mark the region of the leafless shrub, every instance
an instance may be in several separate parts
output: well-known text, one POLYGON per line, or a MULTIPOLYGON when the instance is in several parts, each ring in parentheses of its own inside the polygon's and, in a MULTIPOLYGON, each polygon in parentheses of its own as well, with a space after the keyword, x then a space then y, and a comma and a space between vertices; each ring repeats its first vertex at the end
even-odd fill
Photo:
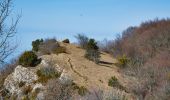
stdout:
MULTIPOLYGON (((137 75, 136 73, 136 78, 138 79, 138 83, 132 86, 131 88, 132 90, 140 99, 141 100, 145 99, 148 100, 155 98, 156 98, 156 95, 160 94, 160 89, 161 91, 163 87, 167 85, 166 84, 168 80, 168 74, 170 70, 168 67, 159 66, 155 64, 151 63, 146 64, 144 67, 141 67, 139 72, 138 73, 137 75), (151 99, 146 99, 149 98, 151 99), (161 67, 163 68, 160 68, 161 67)), ((161 95, 166 95, 165 92, 161 95)))
POLYGON ((106 92, 105 90, 105 92, 99 89, 100 90, 95 90, 90 93, 91 94, 86 95, 86 100, 128 100, 128 98, 126 94, 124 94, 126 93, 117 89, 110 90, 106 92))
POLYGON ((63 85, 57 80, 49 80, 49 81, 46 86, 47 86, 47 89, 45 93, 45 100, 69 100, 72 96, 73 91, 71 87, 72 86, 67 86, 63 85))
POLYGON ((169 49, 170 45, 170 28, 169 30, 170 24, 170 20, 168 19, 161 19, 163 20, 158 20, 150 21, 143 23, 142 23, 140 27, 131 27, 126 30, 122 33, 122 36, 117 37, 114 42, 114 48, 113 48, 115 53, 113 54, 117 55, 121 55, 124 54, 133 59, 138 61, 142 61, 142 63, 145 63, 151 56, 151 58, 155 56, 156 54, 157 53, 161 51, 165 51, 169 49))
POLYGON ((98 42, 98 44, 100 51, 102 51, 108 53, 113 54, 114 42, 113 40, 109 40, 105 39, 102 41, 98 42))
POLYGON ((83 34, 78 34, 74 37, 77 39, 78 43, 81 48, 86 49, 87 48, 87 44, 89 40, 89 38, 83 34))
POLYGON ((157 100, 169 98, 167 97, 170 96, 165 93, 169 90, 168 87, 168 77, 167 77, 170 70, 169 65, 170 67, 170 57, 169 53, 170 45, 170 19, 164 19, 160 20, 156 19, 156 20, 144 22, 139 27, 129 28, 123 32, 121 36, 120 36, 114 41, 113 45, 114 55, 117 56, 127 55, 129 59, 129 63, 128 63, 126 68, 120 70, 124 73, 128 75, 131 75, 136 78, 138 82, 135 82, 128 87, 134 93, 135 93, 139 100, 157 100), (167 87, 167 90, 164 88, 167 87))
POLYGON ((123 92, 119 90, 113 90, 108 93, 104 95, 106 96, 104 98, 107 100, 128 100, 124 92, 123 92))
POLYGON ((55 49, 59 47, 59 45, 55 38, 51 39, 46 39, 43 43, 39 45, 39 51, 43 54, 51 54, 55 49))

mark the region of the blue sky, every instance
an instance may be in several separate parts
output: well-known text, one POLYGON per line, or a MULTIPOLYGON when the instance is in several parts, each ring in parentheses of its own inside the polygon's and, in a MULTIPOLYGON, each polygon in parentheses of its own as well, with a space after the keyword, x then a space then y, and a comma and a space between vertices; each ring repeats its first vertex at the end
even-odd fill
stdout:
POLYGON ((110 39, 114 39, 116 34, 120 33, 125 29, 130 26, 138 26, 141 22, 157 18, 165 18, 170 17, 170 0, 14 0, 14 7, 13 11, 16 13, 22 12, 22 16, 18 25, 18 31, 17 38, 19 42, 19 48, 15 53, 19 53, 25 50, 31 49, 31 41, 38 38, 42 38, 55 37, 60 40, 67 38, 74 42, 75 40, 74 36, 78 33, 84 33, 88 36, 96 39, 101 40, 105 38, 110 39))

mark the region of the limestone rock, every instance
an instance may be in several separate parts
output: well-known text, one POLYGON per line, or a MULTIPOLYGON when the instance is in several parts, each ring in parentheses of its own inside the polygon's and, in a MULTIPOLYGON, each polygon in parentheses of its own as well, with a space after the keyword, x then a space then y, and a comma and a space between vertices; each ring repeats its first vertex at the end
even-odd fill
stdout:
POLYGON ((41 61, 41 65, 46 67, 47 66, 49 65, 47 61, 43 60, 41 61))
POLYGON ((68 71, 63 70, 62 74, 61 74, 59 79, 61 83, 65 85, 69 85, 72 84, 73 81, 69 73, 66 72, 68 71))
POLYGON ((7 89, 10 93, 14 94, 14 93, 18 92, 19 87, 18 82, 15 81, 13 77, 13 74, 9 75, 5 80, 4 85, 5 89, 7 89))
POLYGON ((37 89, 43 90, 44 88, 44 86, 40 83, 36 84, 35 84, 32 91, 35 91, 37 89))
POLYGON ((31 71, 28 69, 19 65, 19 66, 16 67, 14 73, 13 72, 13 77, 15 81, 22 82, 31 83, 37 80, 38 78, 36 74, 37 73, 35 73, 32 71, 31 71))
POLYGON ((31 84, 38 79, 38 76, 32 71, 26 68, 19 65, 20 66, 17 66, 12 74, 11 74, 5 79, 4 86, 9 92, 13 94, 16 93, 14 94, 19 94, 20 88, 19 86, 20 82, 24 82, 26 84, 31 84))

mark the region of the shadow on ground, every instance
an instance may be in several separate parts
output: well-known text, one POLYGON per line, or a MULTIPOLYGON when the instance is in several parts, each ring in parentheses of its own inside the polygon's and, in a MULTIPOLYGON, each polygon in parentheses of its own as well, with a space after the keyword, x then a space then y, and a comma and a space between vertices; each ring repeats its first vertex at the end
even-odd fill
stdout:
POLYGON ((107 67, 112 68, 111 65, 115 64, 114 63, 103 61, 101 61, 100 60, 99 65, 107 67))

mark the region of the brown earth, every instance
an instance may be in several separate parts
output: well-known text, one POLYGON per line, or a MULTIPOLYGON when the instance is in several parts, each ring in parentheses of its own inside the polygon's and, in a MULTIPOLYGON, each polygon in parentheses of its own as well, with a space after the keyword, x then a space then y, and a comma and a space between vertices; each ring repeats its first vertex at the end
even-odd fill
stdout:
POLYGON ((110 55, 106 53, 101 52, 101 60, 100 58, 101 63, 97 64, 96 64, 93 62, 88 60, 84 57, 85 51, 79 47, 73 44, 61 43, 60 44, 60 45, 66 47, 68 53, 64 53, 56 55, 55 54, 49 55, 45 55, 41 58, 48 60, 51 60, 56 63, 60 66, 64 68, 71 76, 73 78, 74 82, 80 86, 84 86, 89 90, 96 89, 94 88, 99 88, 103 90, 109 90, 112 88, 108 86, 108 81, 112 76, 116 76, 121 84, 121 85, 125 86, 129 84, 128 82, 128 78, 120 73, 119 73, 118 69, 119 71, 118 67, 115 66, 116 61, 117 62, 115 58, 114 58, 110 55))

